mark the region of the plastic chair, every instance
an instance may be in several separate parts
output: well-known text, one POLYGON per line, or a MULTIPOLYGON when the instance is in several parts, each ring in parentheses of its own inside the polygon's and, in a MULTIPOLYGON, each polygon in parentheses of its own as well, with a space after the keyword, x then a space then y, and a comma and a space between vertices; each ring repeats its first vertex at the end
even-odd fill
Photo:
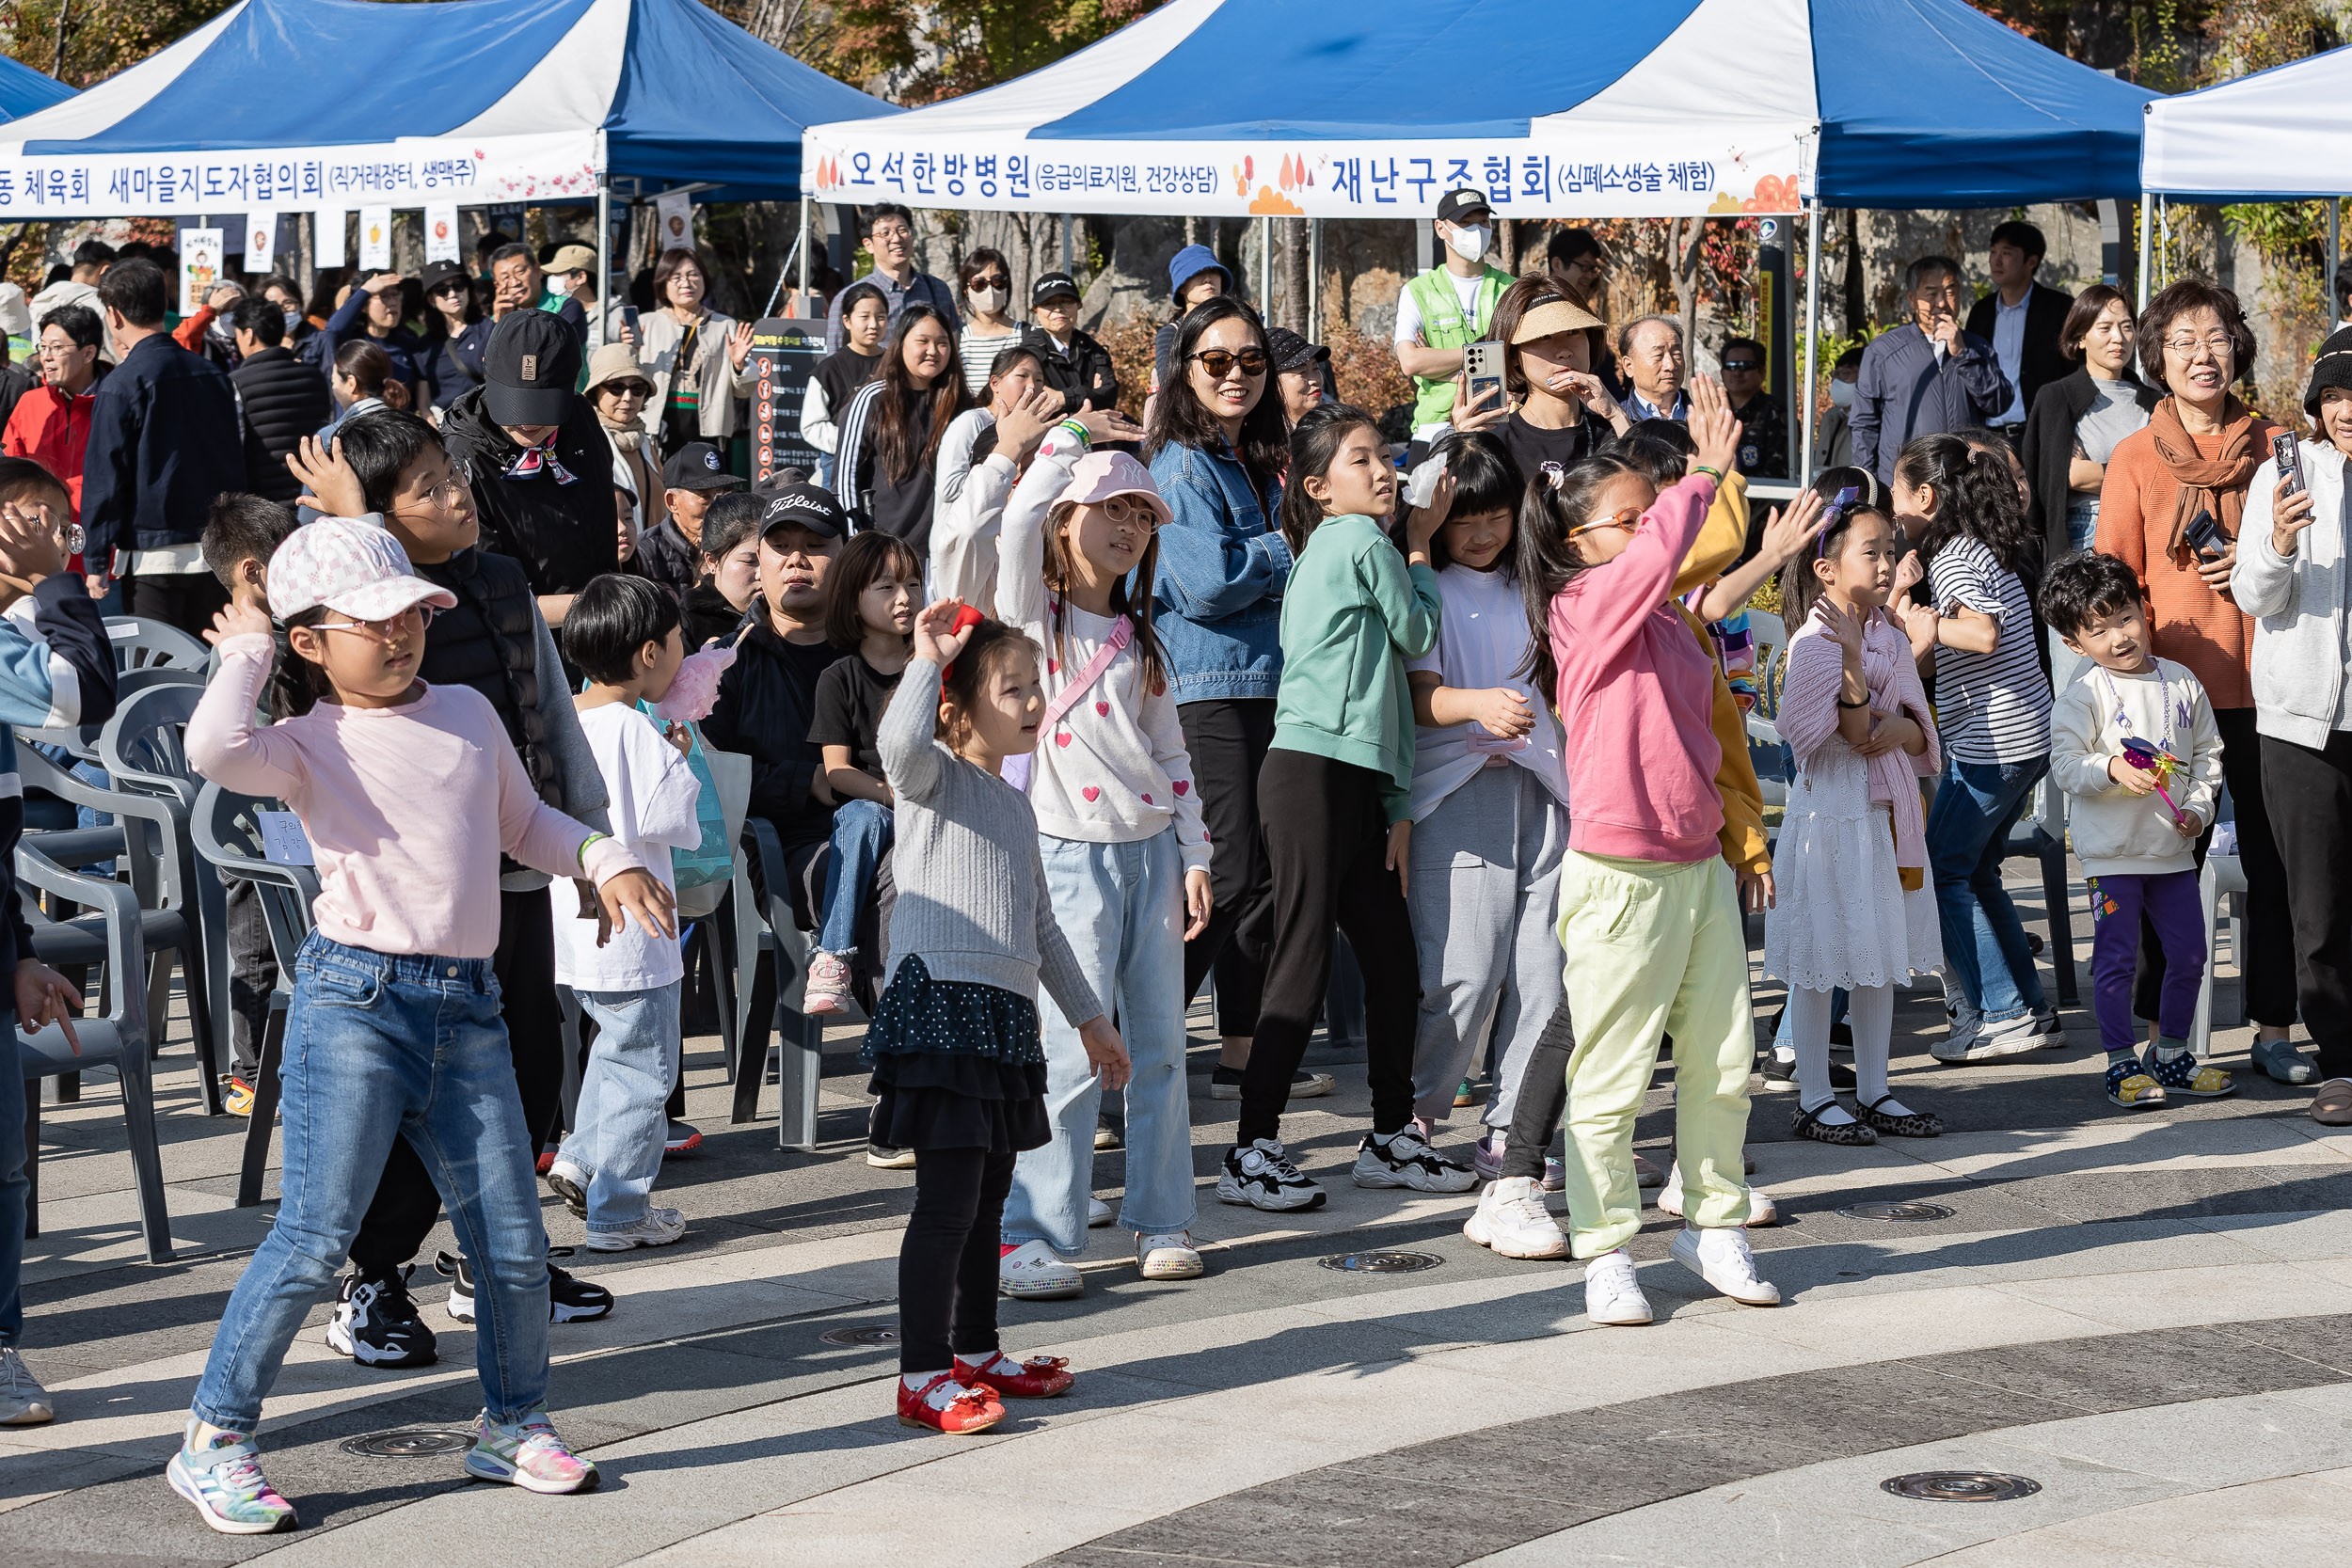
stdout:
POLYGON ((119 673, 159 667, 192 670, 200 681, 210 665, 210 652, 202 641, 163 622, 148 617, 107 616, 105 623, 116 657, 119 673))
POLYGON ((296 957, 311 927, 311 907, 320 891, 314 868, 267 860, 256 811, 271 808, 274 803, 230 792, 208 781, 203 786, 191 819, 192 836, 199 854, 220 877, 254 883, 277 962, 278 977, 258 1053, 260 1060, 242 1155, 236 1205, 248 1208, 259 1203, 279 1099, 283 1040, 296 957))
POLYGON ((1775 724, 1779 692, 1779 678, 1786 660, 1788 635, 1782 618, 1771 612, 1751 609, 1747 611, 1756 657, 1755 670, 1757 704, 1744 718, 1751 758, 1757 777, 1762 801, 1767 806, 1786 807, 1790 774, 1788 753, 1775 724))
POLYGON ((26 1236, 38 1236, 38 1177, 40 1098, 38 1079, 74 1076, 96 1067, 117 1069, 149 1262, 170 1262, 173 1253, 154 1117, 144 944, 138 898, 127 884, 68 870, 35 848, 20 846, 15 858, 18 887, 33 934, 32 955, 50 964, 103 962, 106 1012, 99 1017, 75 1021, 78 1054, 57 1024, 16 1037, 26 1095, 26 1236), (33 895, 37 892, 100 912, 63 922, 51 920, 33 895))
POLYGON ((780 1043, 780 1146, 804 1151, 816 1148, 818 1089, 821 1077, 822 1025, 795 1006, 805 990, 810 943, 792 909, 790 879, 781 843, 772 825, 760 817, 747 817, 730 893, 734 912, 737 1034, 732 1123, 755 1120, 771 1026, 780 1043), (754 1017, 755 982, 763 955, 774 964, 775 1000, 771 1018, 754 1017), (749 868, 756 863, 765 898, 755 892, 749 868))
POLYGON ((2189 1037, 2192 1053, 2201 1059, 2209 1056, 2214 1007, 2214 971, 2217 960, 2221 899, 2226 895, 2231 898, 2231 952, 2241 973, 2241 989, 2246 960, 2243 905, 2247 885, 2239 855, 2209 853, 2201 874, 2200 886, 2206 938, 2206 960, 2189 1037))

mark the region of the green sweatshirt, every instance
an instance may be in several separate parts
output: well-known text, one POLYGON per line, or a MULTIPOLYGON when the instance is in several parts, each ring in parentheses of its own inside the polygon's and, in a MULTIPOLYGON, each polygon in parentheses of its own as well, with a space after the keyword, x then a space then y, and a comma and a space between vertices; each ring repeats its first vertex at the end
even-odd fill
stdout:
POLYGON ((1343 515, 1322 522, 1298 556, 1285 588, 1279 622, 1282 663, 1273 747, 1318 755, 1386 774, 1382 799, 1390 823, 1408 819, 1416 745, 1415 719, 1404 661, 1425 655, 1437 642, 1441 616, 1438 577, 1424 564, 1408 564, 1376 521, 1362 515, 1343 515))

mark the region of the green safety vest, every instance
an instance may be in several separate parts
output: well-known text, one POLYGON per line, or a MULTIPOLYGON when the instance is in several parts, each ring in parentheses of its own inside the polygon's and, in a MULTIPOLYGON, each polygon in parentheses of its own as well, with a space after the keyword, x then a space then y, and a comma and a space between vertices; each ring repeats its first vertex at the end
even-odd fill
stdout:
MULTIPOLYGON (((1476 294, 1475 320, 1465 319, 1450 273, 1441 264, 1415 277, 1406 287, 1421 312, 1422 343, 1429 348, 1459 348, 1480 338, 1491 321, 1501 293, 1517 280, 1511 275, 1490 266, 1484 269, 1476 294)), ((1436 380, 1415 376, 1414 428, 1446 421, 1457 390, 1453 377, 1436 380)))

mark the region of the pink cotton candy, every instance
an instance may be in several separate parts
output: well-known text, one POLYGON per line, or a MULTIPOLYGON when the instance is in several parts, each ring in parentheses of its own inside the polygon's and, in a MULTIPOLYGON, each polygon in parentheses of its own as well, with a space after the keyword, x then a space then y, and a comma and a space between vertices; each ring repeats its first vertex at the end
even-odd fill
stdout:
POLYGON ((716 643, 686 657, 666 696, 654 709, 656 716, 666 721, 685 720, 696 722, 707 717, 714 706, 723 673, 737 661, 738 649, 730 643, 716 643))

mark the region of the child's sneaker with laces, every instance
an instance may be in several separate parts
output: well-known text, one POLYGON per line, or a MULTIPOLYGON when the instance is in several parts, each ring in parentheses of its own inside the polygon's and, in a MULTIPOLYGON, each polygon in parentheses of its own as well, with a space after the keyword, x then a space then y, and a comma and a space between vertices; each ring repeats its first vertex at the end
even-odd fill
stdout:
POLYGON ((2185 1041, 2158 1037, 2140 1065, 2168 1094, 2200 1098, 2218 1098, 2233 1093, 2234 1085, 2227 1071, 2200 1062, 2185 1041))
POLYGON ((207 1526, 221 1533, 246 1535, 282 1532, 298 1528, 294 1507, 271 1486, 262 1472, 253 1434, 213 1430, 199 1440, 205 1424, 191 1417, 181 1447, 167 1465, 167 1478, 173 1490, 195 1506, 207 1526))
POLYGON ((573 1452, 553 1428, 543 1406, 533 1409, 515 1423, 492 1422, 485 1410, 476 1419, 476 1443, 464 1459, 465 1471, 473 1478, 506 1482, 544 1495, 562 1495, 596 1489, 601 1477, 593 1462, 573 1452))
POLYGON ((1694 1228, 1687 1226, 1675 1236, 1669 1255, 1703 1278, 1712 1288, 1734 1300, 1749 1306, 1772 1307, 1781 1302, 1777 1287, 1756 1276, 1752 1251, 1742 1227, 1694 1228))
POLYGON ((1569 1248, 1566 1238, 1538 1195, 1537 1183, 1531 1178, 1501 1178, 1488 1186, 1463 1228, 1467 1239, 1503 1257, 1526 1259, 1565 1259, 1569 1248))
POLYGON ((589 1228, 585 1244, 591 1251, 616 1252, 640 1247, 653 1247, 673 1244, 682 1240, 687 1230, 682 1212, 674 1208, 649 1207, 644 1216, 627 1225, 604 1228, 589 1228))
POLYGON ((1639 1285, 1629 1254, 1622 1246, 1587 1260, 1584 1273, 1586 1316, 1595 1323, 1612 1326, 1640 1326, 1653 1322, 1653 1311, 1639 1285))
POLYGON ((2110 1101, 2118 1106, 2135 1109, 2156 1107, 2166 1104, 2166 1092, 2163 1086, 2144 1069, 2139 1060, 2129 1051, 2111 1052, 2105 1074, 2105 1091, 2110 1101))
POLYGON ((802 1012, 810 1016, 835 1014, 846 1011, 850 984, 850 967, 842 958, 819 951, 811 956, 802 1012))

